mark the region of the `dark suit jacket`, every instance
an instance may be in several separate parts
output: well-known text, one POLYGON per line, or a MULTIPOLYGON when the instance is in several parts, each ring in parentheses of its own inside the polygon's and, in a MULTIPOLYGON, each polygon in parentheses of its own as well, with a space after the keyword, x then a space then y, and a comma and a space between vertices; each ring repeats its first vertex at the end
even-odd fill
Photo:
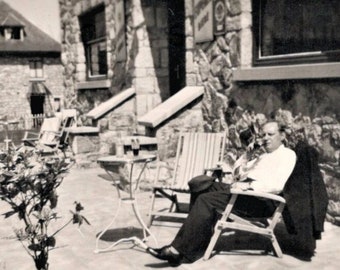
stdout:
POLYGON ((283 213, 283 217, 288 233, 295 234, 296 242, 296 250, 306 256, 313 256, 316 245, 316 239, 321 239, 321 232, 323 232, 328 202, 328 197, 326 189, 318 163, 318 154, 316 149, 303 142, 299 142, 294 150, 297 156, 297 162, 293 171, 284 188, 283 195, 286 200, 286 206, 283 213))

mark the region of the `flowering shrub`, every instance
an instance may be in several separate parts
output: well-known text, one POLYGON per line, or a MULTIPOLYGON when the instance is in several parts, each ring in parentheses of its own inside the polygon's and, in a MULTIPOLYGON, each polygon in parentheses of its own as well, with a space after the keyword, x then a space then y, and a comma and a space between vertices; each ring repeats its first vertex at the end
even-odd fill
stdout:
MULTIPOLYGON (((268 121, 267 117, 263 114, 257 113, 253 111, 245 110, 235 104, 235 108, 227 113, 226 114, 226 118, 229 128, 229 147, 234 154, 234 156, 239 156, 246 151, 249 157, 260 154, 264 150, 258 145, 261 145, 260 130, 261 126, 268 121)), ((320 126, 312 122, 310 118, 301 115, 293 116, 290 111, 279 109, 272 115, 272 119, 278 122, 285 130, 286 138, 285 145, 293 149, 299 141, 304 141, 313 146, 320 151, 321 145, 321 133, 322 131, 320 126)))
POLYGON ((56 247, 56 242, 55 235, 72 222, 81 225, 84 221, 89 224, 88 221, 79 213, 83 208, 80 203, 76 202, 76 208, 68 222, 53 233, 49 233, 48 228, 51 221, 55 221, 58 217, 55 211, 58 201, 57 189, 60 185, 68 172, 72 164, 71 160, 64 157, 42 157, 40 153, 34 148, 28 147, 22 147, 17 150, 12 149, 6 152, 0 152, 0 199, 4 201, 10 206, 10 210, 3 215, 6 219, 16 214, 24 227, 15 230, 16 238, 21 242, 28 253, 34 261, 36 269, 43 270, 47 270, 49 266, 48 261, 49 251, 56 247))

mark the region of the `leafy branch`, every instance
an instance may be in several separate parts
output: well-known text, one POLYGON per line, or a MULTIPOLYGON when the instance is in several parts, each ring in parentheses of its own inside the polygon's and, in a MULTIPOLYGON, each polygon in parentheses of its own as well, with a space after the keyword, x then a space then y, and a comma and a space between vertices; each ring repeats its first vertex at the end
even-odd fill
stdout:
POLYGON ((48 261, 49 255, 49 251, 56 247, 56 241, 55 236, 67 226, 71 223, 81 225, 85 222, 90 225, 89 221, 80 213, 84 209, 80 202, 75 202, 75 210, 71 211, 72 217, 62 226, 53 233, 49 235, 48 228, 52 221, 56 221, 58 217, 55 211, 58 201, 57 188, 61 185, 63 180, 73 163, 72 160, 68 159, 63 156, 43 157, 40 154, 35 148, 24 146, 16 150, 12 150, 5 152, 0 152, 0 199, 6 202, 11 209, 3 214, 4 218, 8 218, 15 215, 22 221, 23 227, 15 230, 16 238, 21 242, 27 253, 31 256, 34 261, 36 269, 41 270, 46 270, 50 267, 48 261))

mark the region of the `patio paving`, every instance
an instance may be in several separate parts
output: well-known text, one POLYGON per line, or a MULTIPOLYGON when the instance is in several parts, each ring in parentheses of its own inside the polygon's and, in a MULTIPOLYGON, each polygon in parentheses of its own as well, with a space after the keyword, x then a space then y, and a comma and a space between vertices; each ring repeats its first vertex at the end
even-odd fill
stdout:
MULTIPOLYGON (((74 201, 80 201, 85 208, 83 214, 90 221, 91 226, 84 224, 78 232, 77 226, 68 226, 56 236, 58 248, 50 252, 50 270, 76 270, 141 269, 172 269, 169 265, 152 257, 139 247, 135 247, 130 243, 118 245, 113 251, 98 254, 94 253, 96 235, 109 223, 117 206, 117 193, 109 181, 105 180, 105 173, 103 169, 99 168, 83 169, 73 168, 59 189, 59 199, 58 212, 62 218, 52 227, 57 228, 67 221, 70 216, 69 210, 74 209, 74 201)), ((280 259, 270 255, 261 255, 255 253, 230 251, 230 247, 255 248, 262 244, 262 240, 250 235, 236 235, 224 239, 219 245, 224 252, 216 255, 207 261, 199 260, 192 264, 182 264, 178 269, 259 269, 309 269, 327 270, 338 269, 340 262, 340 227, 326 223, 322 239, 317 242, 316 254, 309 263, 286 254, 280 259)), ((13 239, 13 230, 17 225, 17 221, 13 218, 4 220, 1 216, 0 221, 0 270, 31 270, 35 269, 32 261, 19 242, 13 239)), ((125 210, 121 211, 116 223, 106 236, 108 241, 101 241, 100 244, 110 244, 110 240, 117 236, 117 229, 129 226, 133 228, 140 228, 129 205, 123 204, 125 210)), ((160 246, 167 244, 171 241, 178 230, 178 226, 153 226, 151 230, 158 240, 160 246)), ((149 205, 149 192, 140 192, 137 196, 142 216, 146 221, 146 215, 149 205)), ((283 249, 288 251, 292 249, 290 244, 292 239, 284 233, 284 229, 281 227, 279 240, 283 249)), ((5 212, 7 206, 1 200, 0 205, 0 213, 5 212)), ((155 246, 151 239, 148 244, 155 246)))

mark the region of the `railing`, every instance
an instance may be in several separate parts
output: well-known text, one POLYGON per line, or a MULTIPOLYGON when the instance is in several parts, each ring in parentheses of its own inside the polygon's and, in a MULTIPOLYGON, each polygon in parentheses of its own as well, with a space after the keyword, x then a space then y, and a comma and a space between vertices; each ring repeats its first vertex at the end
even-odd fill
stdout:
POLYGON ((0 143, 2 143, 5 139, 9 139, 16 143, 16 144, 20 143, 26 131, 30 131, 39 132, 40 128, 45 116, 42 114, 37 114, 35 115, 23 115, 19 117, 13 118, 4 118, 0 120, 0 143))
POLYGON ((37 114, 33 115, 29 114, 30 115, 22 115, 18 117, 9 118, 9 117, 1 119, 0 122, 0 131, 4 131, 7 128, 9 131, 14 130, 28 130, 37 129, 39 130, 42 123, 44 119, 44 114, 37 114))
POLYGON ((138 123, 147 127, 155 128, 161 123, 173 116, 176 113, 182 109, 196 99, 203 95, 204 91, 204 86, 186 86, 174 95, 169 98, 165 101, 154 108, 144 115, 138 118, 138 123))

